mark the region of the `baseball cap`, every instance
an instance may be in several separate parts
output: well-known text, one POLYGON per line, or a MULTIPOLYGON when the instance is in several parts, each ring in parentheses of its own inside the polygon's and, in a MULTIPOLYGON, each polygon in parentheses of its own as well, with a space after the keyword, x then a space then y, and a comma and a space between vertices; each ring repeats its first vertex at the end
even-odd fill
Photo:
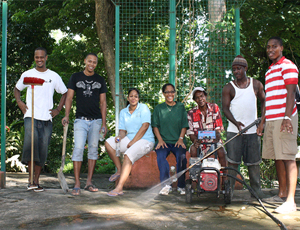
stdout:
POLYGON ((198 91, 204 92, 205 96, 207 95, 206 90, 205 92, 204 88, 200 87, 198 87, 194 88, 194 90, 192 92, 192 96, 194 99, 194 94, 198 91))

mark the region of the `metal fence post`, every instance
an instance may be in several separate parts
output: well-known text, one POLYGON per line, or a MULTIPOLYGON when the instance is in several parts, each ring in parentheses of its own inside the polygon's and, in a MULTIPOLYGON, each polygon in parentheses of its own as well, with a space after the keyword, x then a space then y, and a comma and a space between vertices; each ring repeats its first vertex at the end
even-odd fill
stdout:
POLYGON ((169 82, 175 86, 175 81, 176 67, 175 63, 176 59, 176 4, 175 0, 171 0, 169 1, 170 7, 170 27, 169 54, 169 82))
POLYGON ((4 178, 3 178, 1 173, 0 183, 1 181, 0 187, 4 186, 5 188, 5 178, 6 166, 5 162, 6 158, 6 151, 5 153, 6 147, 6 76, 7 54, 7 1, 2 1, 2 75, 1 82, 2 80, 1 91, 1 169, 4 173, 4 178))

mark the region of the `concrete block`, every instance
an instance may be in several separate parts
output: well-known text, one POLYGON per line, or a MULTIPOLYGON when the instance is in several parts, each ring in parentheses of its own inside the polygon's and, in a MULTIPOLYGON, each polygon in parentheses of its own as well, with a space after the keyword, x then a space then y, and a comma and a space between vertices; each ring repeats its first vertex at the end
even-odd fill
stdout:
MULTIPOLYGON (((159 170, 157 164, 157 158, 156 153, 155 151, 151 151, 151 152, 147 154, 134 163, 130 174, 129 177, 125 183, 124 186, 125 189, 149 188, 160 183, 159 174, 159 170)), ((176 168, 176 160, 175 156, 171 153, 167 158, 168 161, 170 166, 175 166, 176 168)), ((190 155, 187 151, 187 157, 188 159, 190 155)))

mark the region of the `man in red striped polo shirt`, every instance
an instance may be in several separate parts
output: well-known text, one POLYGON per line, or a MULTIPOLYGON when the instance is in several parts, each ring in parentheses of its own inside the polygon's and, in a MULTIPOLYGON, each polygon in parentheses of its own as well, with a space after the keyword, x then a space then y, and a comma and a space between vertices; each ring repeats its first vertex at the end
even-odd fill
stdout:
MULTIPOLYGON (((266 106, 265 121, 266 119, 265 132, 263 140, 263 147, 262 156, 266 159, 275 159, 276 170, 279 183, 279 194, 274 199, 285 203, 275 209, 275 212, 285 214, 296 211, 296 206, 294 197, 296 188, 297 178, 297 168, 295 160, 295 157, 297 150, 298 115, 295 100, 295 93, 298 82, 298 70, 295 64, 283 56, 283 43, 280 37, 273 37, 268 40, 267 47, 267 55, 273 63, 269 68, 265 76, 266 106)), ((262 124, 257 130, 257 135, 262 135, 262 124)))

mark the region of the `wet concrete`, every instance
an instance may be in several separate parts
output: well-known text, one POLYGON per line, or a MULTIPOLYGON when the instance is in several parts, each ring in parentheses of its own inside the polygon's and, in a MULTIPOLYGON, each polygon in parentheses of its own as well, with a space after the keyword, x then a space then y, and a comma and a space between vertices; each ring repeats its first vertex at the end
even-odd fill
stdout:
MULTIPOLYGON (((149 191, 143 190, 126 190, 124 196, 108 197, 106 194, 115 184, 108 182, 109 175, 94 175, 94 184, 99 188, 99 192, 92 193, 82 189, 80 196, 73 197, 70 192, 65 195, 61 189, 56 175, 42 175, 40 184, 45 187, 46 191, 38 193, 31 191, 25 191, 28 179, 28 174, 16 173, 6 173, 6 188, 0 190, 0 229, 125 229, 226 229, 235 230, 262 229, 266 230, 280 229, 274 221, 264 213, 256 200, 250 197, 249 192, 245 190, 235 191, 231 205, 225 205, 223 197, 217 198, 215 194, 202 193, 200 197, 193 196, 192 204, 185 204, 185 197, 175 192, 165 196, 158 195, 158 188, 149 191)), ((298 211, 288 215, 272 214, 284 224, 287 229, 300 229, 300 189, 298 188, 296 194, 296 199, 298 211)), ((73 175, 65 175, 70 188, 74 185, 73 175)), ((278 204, 265 204, 267 210, 271 212, 276 208, 278 204)), ((276 194, 276 189, 263 190, 269 194, 276 194)), ((82 175, 82 188, 84 187, 86 175, 82 175)))

